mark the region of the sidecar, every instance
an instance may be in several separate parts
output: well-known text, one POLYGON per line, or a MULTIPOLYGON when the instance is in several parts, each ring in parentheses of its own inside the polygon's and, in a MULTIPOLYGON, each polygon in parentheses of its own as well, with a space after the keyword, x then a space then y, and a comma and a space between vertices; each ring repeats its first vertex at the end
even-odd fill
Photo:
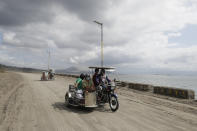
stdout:
POLYGON ((47 81, 48 79, 48 72, 44 71, 42 72, 41 81, 47 81))
POLYGON ((69 88, 65 95, 65 104, 68 106, 78 106, 90 108, 94 108, 97 107, 96 100, 96 92, 79 92, 77 91, 75 86, 73 85, 69 85, 69 88))

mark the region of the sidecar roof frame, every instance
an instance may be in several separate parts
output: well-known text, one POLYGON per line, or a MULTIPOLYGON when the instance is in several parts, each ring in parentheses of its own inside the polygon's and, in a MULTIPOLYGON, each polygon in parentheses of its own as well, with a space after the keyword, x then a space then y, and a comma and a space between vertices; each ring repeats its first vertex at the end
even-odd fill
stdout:
POLYGON ((94 66, 90 66, 89 69, 95 69, 95 68, 108 70, 115 70, 115 67, 104 67, 94 66))

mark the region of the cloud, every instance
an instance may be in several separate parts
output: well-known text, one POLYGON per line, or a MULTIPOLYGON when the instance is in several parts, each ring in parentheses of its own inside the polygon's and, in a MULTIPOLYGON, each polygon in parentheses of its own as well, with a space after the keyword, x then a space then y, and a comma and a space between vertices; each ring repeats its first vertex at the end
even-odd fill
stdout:
POLYGON ((91 21, 96 20, 104 22, 104 64, 119 67, 119 68, 126 67, 125 70, 137 69, 138 68, 145 69, 149 68, 181 70, 197 70, 197 63, 193 61, 196 60, 197 45, 192 45, 185 47, 180 45, 179 41, 169 41, 170 38, 179 38, 182 34, 181 30, 186 29, 190 24, 197 25, 197 2, 194 0, 170 0, 172 1, 162 0, 161 1, 153 0, 145 1, 147 0, 121 0, 123 1, 111 0, 107 1, 89 0, 80 1, 74 0, 45 0, 41 1, 19 0, 7 0, 5 1, 0 1, 0 31, 3 37, 3 46, 0 48, 7 48, 7 50, 3 50, 4 56, 0 56, 0 57, 3 62, 2 57, 15 59, 15 63, 21 63, 24 61, 21 57, 25 54, 26 60, 25 64, 28 66, 32 66, 45 68, 45 64, 47 63, 47 55, 46 51, 48 47, 51 49, 52 55, 52 65, 56 68, 64 68, 73 65, 96 65, 100 64, 100 27, 91 21), (21 54, 15 53, 13 57, 13 51, 21 48, 21 54))
POLYGON ((180 37, 181 35, 181 33, 180 32, 176 32, 174 33, 170 33, 169 32, 168 37, 180 37))
POLYGON ((81 1, 75 0, 60 0, 63 5, 64 8, 70 12, 75 14, 83 20, 88 21, 92 21, 96 19, 102 19, 103 16, 105 16, 105 11, 114 3, 118 1, 116 0, 107 0, 109 1, 103 0, 85 0, 81 1))
POLYGON ((52 20, 53 14, 49 8, 51 8, 50 2, 48 5, 48 0, 39 1, 39 0, 30 1, 32 0, 6 0, 2 1, 2 0, 0 2, 0 25, 7 26, 18 26, 16 25, 22 26, 25 24, 39 22, 48 22, 52 20))

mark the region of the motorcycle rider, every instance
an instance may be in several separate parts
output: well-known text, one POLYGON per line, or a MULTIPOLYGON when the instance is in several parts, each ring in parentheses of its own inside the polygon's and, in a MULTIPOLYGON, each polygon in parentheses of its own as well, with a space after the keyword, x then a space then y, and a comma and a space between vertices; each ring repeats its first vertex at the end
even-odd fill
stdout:
POLYGON ((110 81, 110 79, 106 76, 105 71, 105 69, 101 69, 99 76, 98 74, 99 81, 99 85, 97 89, 98 89, 98 97, 97 95, 98 102, 101 102, 102 100, 102 95, 107 86, 107 85, 110 81))
POLYGON ((99 86, 99 68, 95 68, 95 72, 92 79, 93 79, 93 82, 95 87, 99 86))
POLYGON ((101 71, 99 75, 99 81, 100 85, 104 88, 106 88, 106 85, 112 81, 107 77, 107 75, 105 73, 105 69, 101 69, 101 71))

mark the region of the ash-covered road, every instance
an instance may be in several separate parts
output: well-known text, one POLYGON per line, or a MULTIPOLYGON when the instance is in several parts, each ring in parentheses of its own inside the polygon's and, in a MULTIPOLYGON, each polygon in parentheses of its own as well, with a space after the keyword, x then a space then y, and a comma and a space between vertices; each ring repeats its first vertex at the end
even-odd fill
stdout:
POLYGON ((139 93, 136 93, 125 88, 119 89, 119 100, 120 106, 117 112, 112 113, 108 104, 103 108, 97 108, 93 110, 89 110, 78 108, 67 108, 64 104, 64 95, 68 88, 68 85, 73 83, 75 79, 67 77, 60 77, 59 75, 55 81, 40 81, 40 74, 26 73, 14 73, 11 72, 7 73, 0 73, 0 130, 3 131, 65 131, 184 131, 197 131, 197 107, 186 104, 179 103, 139 93))

